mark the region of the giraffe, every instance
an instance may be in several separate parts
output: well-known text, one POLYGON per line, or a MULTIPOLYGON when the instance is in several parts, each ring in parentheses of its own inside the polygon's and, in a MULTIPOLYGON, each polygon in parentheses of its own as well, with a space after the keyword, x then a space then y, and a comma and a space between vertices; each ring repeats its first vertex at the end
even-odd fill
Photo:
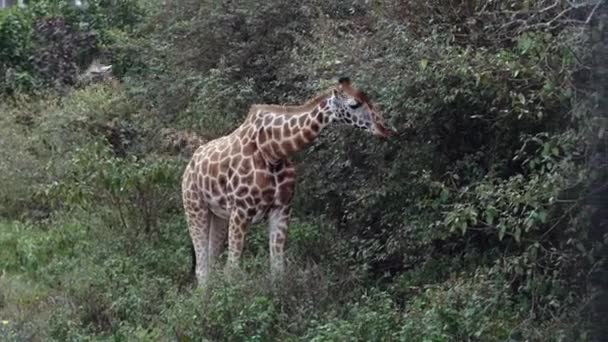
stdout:
POLYGON ((195 151, 183 174, 182 185, 182 198, 189 231, 194 249, 195 274, 199 287, 208 281, 210 267, 222 252, 228 238, 228 252, 227 269, 238 267, 249 225, 267 220, 269 233, 270 266, 273 277, 284 272, 284 258, 291 208, 290 203, 294 194, 295 180, 295 169, 289 157, 310 144, 326 126, 334 122, 355 126, 382 137, 390 137, 394 132, 385 126, 383 119, 363 92, 353 87, 348 77, 342 77, 334 86, 299 106, 253 105, 243 123, 230 134, 208 142, 195 151))

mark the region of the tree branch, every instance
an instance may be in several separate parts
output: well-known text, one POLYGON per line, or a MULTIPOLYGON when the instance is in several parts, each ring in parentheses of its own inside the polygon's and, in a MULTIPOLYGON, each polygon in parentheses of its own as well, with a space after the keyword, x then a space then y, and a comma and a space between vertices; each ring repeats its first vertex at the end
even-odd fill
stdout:
POLYGON ((589 24, 590 21, 595 13, 597 9, 604 1, 605 0, 598 0, 596 4, 593 8, 586 20, 585 23, 586 25, 589 24))

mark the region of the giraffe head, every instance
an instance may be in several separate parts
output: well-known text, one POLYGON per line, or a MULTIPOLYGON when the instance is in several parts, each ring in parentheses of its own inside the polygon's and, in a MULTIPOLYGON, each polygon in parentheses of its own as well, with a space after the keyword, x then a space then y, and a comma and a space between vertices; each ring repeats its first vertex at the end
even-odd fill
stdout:
POLYGON ((346 124, 363 129, 379 136, 386 137, 393 136, 395 132, 387 128, 382 117, 374 108, 372 104, 365 94, 361 91, 352 87, 349 78, 343 77, 339 79, 339 85, 333 89, 330 101, 330 107, 333 113, 333 121, 346 124))

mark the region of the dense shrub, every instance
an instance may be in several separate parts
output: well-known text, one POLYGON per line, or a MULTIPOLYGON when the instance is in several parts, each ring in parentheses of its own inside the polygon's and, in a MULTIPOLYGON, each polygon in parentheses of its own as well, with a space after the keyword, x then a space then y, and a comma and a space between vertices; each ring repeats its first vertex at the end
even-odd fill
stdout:
POLYGON ((124 158, 112 156, 112 152, 107 145, 93 144, 77 149, 67 164, 69 172, 62 177, 61 183, 56 182, 46 189, 45 193, 51 198, 69 207, 86 208, 102 208, 106 206, 108 223, 112 226, 120 226, 126 231, 133 230, 137 231, 141 229, 145 233, 156 232, 160 219, 164 215, 179 208, 179 194, 174 188, 179 182, 181 174, 181 163, 161 157, 142 159, 136 157, 124 158))
POLYGON ((382 292, 376 293, 373 289, 371 294, 365 294, 346 307, 344 317, 338 318, 332 317, 319 322, 314 321, 317 324, 306 333, 305 338, 310 341, 347 340, 388 341, 394 340, 398 338, 397 334, 399 329, 401 314, 387 294, 382 292))
POLYGON ((606 121, 602 113, 605 83, 602 48, 596 46, 607 35, 598 24, 607 7, 598 2, 496 1, 305 1, 297 4, 280 0, 262 3, 175 0, 144 8, 134 1, 90 1, 87 10, 43 1, 27 10, 13 9, 0 14, 1 48, 2 88, 13 100, 0 104, 0 138, 3 144, 0 163, 1 215, 13 218, 55 217, 33 225, 6 225, 0 233, 8 278, 0 277, 0 315, 12 321, 0 327, 0 336, 26 336, 33 326, 59 340, 83 339, 91 335, 127 340, 208 339, 247 340, 586 340, 588 303, 604 277, 606 241, 602 211, 596 208, 604 196, 606 121), (399 135, 384 141, 350 128, 329 127, 310 149, 296 157, 300 178, 289 240, 289 273, 283 282, 272 284, 268 276, 268 240, 266 227, 256 226, 249 232, 242 275, 228 276, 219 271, 206 292, 189 289, 189 239, 179 204, 179 176, 189 152, 165 147, 166 132, 183 133, 192 141, 205 142, 236 128, 252 103, 301 103, 345 74, 367 92, 399 135), (22 93, 70 76, 97 48, 112 65, 121 83, 90 85, 77 90, 66 87, 62 96, 23 97, 22 93), (62 50, 35 38, 45 32, 58 33, 65 44, 73 46, 94 32, 95 42, 63 59, 42 59, 51 72, 19 56, 62 50), (34 282, 43 288, 27 293, 15 289, 34 282), (42 310, 29 321, 19 312, 34 312, 37 304, 42 310), (56 23, 41 31, 33 23, 56 23), (58 312, 48 325, 48 312, 58 312), (152 231, 155 238, 141 238, 152 231))
POLYGON ((178 125, 182 128, 196 128, 206 135, 215 137, 235 128, 253 102, 282 101, 295 92, 299 92, 298 86, 285 77, 283 67, 289 63, 292 52, 299 40, 309 29, 311 13, 306 6, 294 6, 288 1, 279 0, 268 3, 252 3, 244 1, 222 4, 211 1, 194 2, 188 1, 169 2, 161 12, 152 19, 153 30, 151 43, 138 46, 141 52, 150 56, 144 63, 146 67, 137 67, 131 75, 135 80, 144 81, 145 88, 134 87, 136 97, 144 107, 152 109, 151 114, 157 115, 161 125, 178 125), (196 13, 205 13, 204 19, 197 17, 196 13))
POLYGON ((32 209, 42 214, 49 209, 38 192, 45 186, 54 182, 61 182, 63 176, 70 173, 68 163, 72 155, 80 146, 93 142, 111 145, 116 154, 121 154, 132 145, 133 128, 130 119, 134 114, 133 108, 121 92, 110 86, 101 84, 73 92, 64 98, 62 103, 49 96, 36 100, 32 97, 26 96, 19 97, 12 105, 8 102, 1 104, 3 114, 0 118, 3 147, 0 151, 2 158, 0 168, 5 176, 0 181, 6 192, 2 193, 3 199, 0 209, 3 216, 18 217, 24 214, 31 215, 32 209))
POLYGON ((33 64, 36 72, 45 80, 53 85, 74 85, 76 81, 79 70, 79 65, 85 65, 86 62, 90 62, 91 58, 96 51, 96 38, 93 32, 86 32, 78 31, 65 22, 64 17, 46 17, 38 18, 34 23, 34 31, 33 36, 37 48, 33 58, 33 64))
POLYGON ((1 93, 9 93, 15 91, 25 91, 29 90, 34 86, 35 80, 30 73, 32 68, 23 62, 29 58, 33 50, 32 28, 32 19, 30 13, 14 9, 0 11, 0 73, 1 77, 0 86, 1 93))
POLYGON ((141 22, 144 12, 137 1, 87 1, 84 9, 80 9, 68 1, 42 1, 33 1, 23 8, 15 6, 0 12, 0 73, 3 77, 0 81, 0 96, 11 95, 23 92, 41 91, 50 87, 62 88, 67 85, 73 85, 79 72, 88 65, 95 56, 106 54, 107 46, 113 42, 118 32, 131 32, 141 22))

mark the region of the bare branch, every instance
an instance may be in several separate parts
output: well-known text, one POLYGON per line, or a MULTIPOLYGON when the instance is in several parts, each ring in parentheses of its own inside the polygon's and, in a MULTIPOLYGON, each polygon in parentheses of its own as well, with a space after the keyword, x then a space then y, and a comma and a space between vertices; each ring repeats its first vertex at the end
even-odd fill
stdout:
MULTIPOLYGON (((576 8, 586 7, 592 5, 597 5, 597 3, 592 1, 588 2, 581 3, 577 4, 570 0, 566 0, 566 1, 571 7, 576 8)), ((597 1, 601 2, 604 0, 599 0, 597 1)))
POLYGON ((480 15, 478 14, 483 14, 485 11, 487 7, 490 2, 491 1, 486 0, 483 6, 477 14, 480 15))
POLYGON ((585 23, 586 25, 589 24, 590 21, 597 9, 604 1, 605 0, 598 0, 596 4, 593 8, 586 20, 585 23))
POLYGON ((559 13, 559 14, 548 22, 547 21, 547 26, 551 26, 551 24, 557 20, 562 17, 573 9, 571 6, 570 8, 568 8, 559 13))
POLYGON ((560 4, 560 0, 556 1, 551 5, 545 8, 541 9, 537 11, 537 14, 541 14, 551 10, 552 9, 556 7, 560 4))

